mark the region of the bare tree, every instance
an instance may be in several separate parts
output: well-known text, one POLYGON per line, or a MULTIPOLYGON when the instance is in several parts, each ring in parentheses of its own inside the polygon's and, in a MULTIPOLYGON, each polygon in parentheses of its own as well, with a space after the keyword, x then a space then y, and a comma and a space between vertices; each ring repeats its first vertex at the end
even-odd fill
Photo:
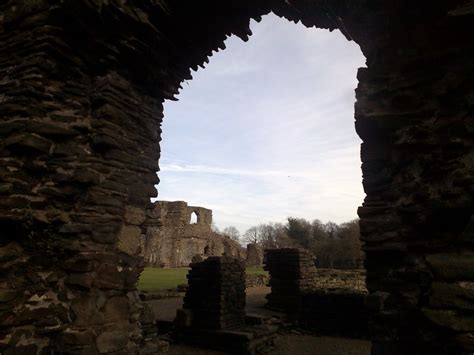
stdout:
POLYGON ((257 227, 258 229, 259 239, 262 246, 262 247, 267 248, 274 248, 276 247, 275 238, 276 236, 275 229, 272 222, 267 224, 261 224, 257 227))
POLYGON ((259 244, 260 241, 258 228, 254 226, 254 227, 249 228, 244 234, 243 237, 243 241, 247 243, 252 243, 259 244))
POLYGON ((240 237, 240 233, 237 228, 233 226, 225 227, 222 233, 227 236, 231 238, 233 240, 237 242, 239 242, 240 237))

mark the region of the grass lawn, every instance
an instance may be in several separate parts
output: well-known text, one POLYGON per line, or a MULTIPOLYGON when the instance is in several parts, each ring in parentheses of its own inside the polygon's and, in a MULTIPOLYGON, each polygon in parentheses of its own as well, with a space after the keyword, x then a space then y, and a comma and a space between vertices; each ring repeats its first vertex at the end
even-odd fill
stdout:
POLYGON ((138 289, 142 291, 153 291, 173 288, 180 284, 188 283, 186 276, 189 268, 185 267, 179 268, 158 268, 146 267, 140 276, 138 284, 138 289))
POLYGON ((267 271, 263 270, 263 266, 254 266, 252 267, 247 267, 246 269, 246 273, 249 274, 263 274, 267 275, 268 273, 267 271))
MULTIPOLYGON (((141 273, 137 288, 142 291, 155 291, 173 288, 180 284, 186 284, 187 280, 186 276, 189 268, 185 267, 181 268, 156 268, 148 267, 141 273)), ((266 274, 262 267, 248 267, 245 271, 249 274, 266 274)))

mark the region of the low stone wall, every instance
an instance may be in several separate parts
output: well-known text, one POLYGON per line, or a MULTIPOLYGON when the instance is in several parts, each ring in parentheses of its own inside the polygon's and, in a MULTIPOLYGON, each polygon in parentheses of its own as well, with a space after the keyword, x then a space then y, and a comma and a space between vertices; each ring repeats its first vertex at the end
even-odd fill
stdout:
POLYGON ((140 347, 140 355, 152 354, 157 355, 162 355, 167 353, 169 346, 168 342, 158 339, 158 331, 154 315, 152 310, 148 304, 142 302, 142 309, 140 317, 140 326, 142 337, 140 347))
POLYGON ((246 288, 261 286, 267 286, 267 285, 269 281, 269 276, 265 274, 246 274, 246 288))
POLYGON ((310 292, 316 288, 316 269, 314 263, 314 255, 305 249, 297 248, 284 248, 280 249, 265 249, 265 263, 264 270, 268 271, 270 275, 269 285, 271 286, 271 293, 266 296, 268 302, 266 306, 269 308, 284 311, 289 311, 294 309, 295 305, 299 305, 300 296, 305 293, 310 292))
POLYGON ((316 285, 317 289, 331 290, 334 289, 349 289, 362 292, 367 292, 366 283, 366 271, 363 269, 352 269, 348 270, 332 269, 317 269, 316 280, 316 285))
POLYGON ((178 318, 182 320, 181 326, 202 329, 227 329, 238 328, 245 325, 245 269, 244 264, 240 259, 224 256, 221 257, 213 256, 201 262, 191 264, 191 269, 188 273, 188 287, 183 302, 183 310, 178 311, 178 318))

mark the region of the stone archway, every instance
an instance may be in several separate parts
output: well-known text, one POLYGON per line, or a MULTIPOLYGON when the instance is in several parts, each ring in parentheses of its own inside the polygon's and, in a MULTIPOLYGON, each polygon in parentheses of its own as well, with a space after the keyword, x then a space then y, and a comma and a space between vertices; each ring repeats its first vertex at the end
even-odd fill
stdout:
POLYGON ((7 354, 16 352, 115 353, 136 353, 141 340, 139 322, 140 305, 135 284, 143 266, 137 253, 146 211, 155 190, 163 100, 173 99, 182 80, 191 78, 190 68, 198 68, 232 33, 246 40, 249 35, 248 22, 271 11, 292 21, 300 21, 306 26, 341 30, 348 39, 357 41, 366 57, 368 67, 359 71, 356 110, 356 129, 363 141, 361 152, 365 191, 367 196, 359 212, 362 237, 365 243, 368 290, 383 303, 371 303, 374 353, 420 351, 473 352, 472 282, 474 278, 473 129, 473 44, 471 38, 474 12, 471 1, 389 1, 385 2, 332 0, 310 1, 195 1, 165 0, 136 2, 78 1, 71 4, 35 0, 0 3, 0 111, 1 159, 0 190, 0 352, 7 354))

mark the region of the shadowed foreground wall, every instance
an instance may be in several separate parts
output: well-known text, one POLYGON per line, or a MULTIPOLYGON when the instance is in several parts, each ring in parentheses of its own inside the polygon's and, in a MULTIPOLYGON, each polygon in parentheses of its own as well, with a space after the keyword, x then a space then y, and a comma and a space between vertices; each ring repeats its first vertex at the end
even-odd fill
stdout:
POLYGON ((370 320, 375 354, 391 349, 405 355, 417 346, 421 354, 435 347, 437 353, 473 353, 474 206, 473 42, 473 2, 464 0, 428 1, 329 0, 193 1, 176 0, 104 1, 13 0, 0 2, 0 352, 5 354, 61 351, 70 354, 98 353, 135 354, 141 338, 136 282, 143 265, 138 242, 144 236, 143 217, 156 189, 163 100, 174 99, 181 81, 192 78, 190 68, 198 69, 231 33, 247 40, 249 18, 257 19, 270 11, 306 26, 340 30, 349 39, 357 41, 367 59, 367 68, 359 69, 355 109, 356 129, 363 141, 361 149, 363 184, 367 197, 359 210, 361 233, 365 244, 368 291, 385 300, 375 308, 370 320))

